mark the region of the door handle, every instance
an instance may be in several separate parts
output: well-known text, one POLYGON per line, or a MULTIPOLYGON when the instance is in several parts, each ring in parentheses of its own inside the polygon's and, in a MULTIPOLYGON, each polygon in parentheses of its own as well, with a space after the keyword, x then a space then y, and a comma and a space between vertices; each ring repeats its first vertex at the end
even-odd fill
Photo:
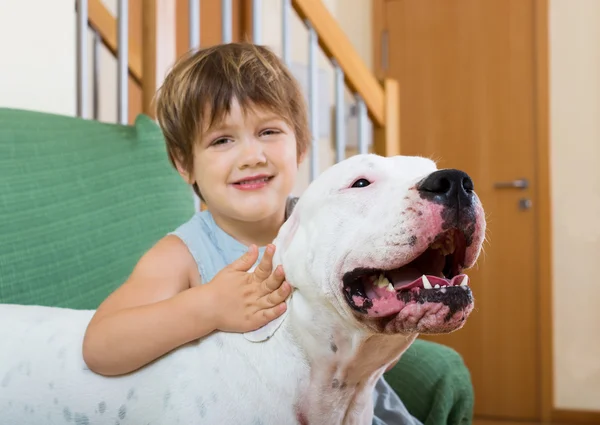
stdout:
POLYGON ((511 181, 501 182, 497 182, 494 184, 494 188, 499 189, 508 189, 512 188, 519 189, 523 190, 529 187, 529 183, 527 179, 523 178, 522 179, 518 179, 511 181))

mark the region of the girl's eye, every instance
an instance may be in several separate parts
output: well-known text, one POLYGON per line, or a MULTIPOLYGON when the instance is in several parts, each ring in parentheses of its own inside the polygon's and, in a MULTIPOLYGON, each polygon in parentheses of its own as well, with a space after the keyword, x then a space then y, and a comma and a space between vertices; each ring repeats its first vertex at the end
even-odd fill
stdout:
POLYGON ((362 178, 360 179, 359 179, 354 182, 351 187, 354 188, 360 188, 365 187, 370 185, 371 183, 369 180, 362 178))
POLYGON ((280 131, 273 129, 268 129, 261 132, 261 135, 266 136, 270 135, 279 134, 280 132, 280 131))
POLYGON ((226 143, 232 140, 228 138, 221 138, 216 140, 211 144, 214 145, 221 145, 226 143))

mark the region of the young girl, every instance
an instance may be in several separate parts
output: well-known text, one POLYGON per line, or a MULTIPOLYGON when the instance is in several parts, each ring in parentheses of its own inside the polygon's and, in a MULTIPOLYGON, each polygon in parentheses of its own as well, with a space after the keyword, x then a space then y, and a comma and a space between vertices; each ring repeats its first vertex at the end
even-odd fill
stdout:
MULTIPOLYGON (((286 211, 300 163, 304 158, 310 139, 305 103, 299 85, 274 53, 265 48, 248 44, 225 44, 191 53, 179 60, 166 78, 157 98, 157 117, 165 136, 169 158, 181 175, 208 206, 151 248, 138 262, 128 280, 102 303, 88 326, 83 345, 84 360, 92 371, 105 375, 120 375, 136 370, 179 346, 215 331, 244 332, 257 329, 282 314, 286 310, 285 300, 291 290, 280 267, 272 271, 274 247, 270 244, 286 217, 286 211), (260 259, 260 263, 252 274, 246 272, 260 259)), ((411 424, 419 422, 410 416, 395 393, 382 378, 375 389, 375 424, 411 424)))

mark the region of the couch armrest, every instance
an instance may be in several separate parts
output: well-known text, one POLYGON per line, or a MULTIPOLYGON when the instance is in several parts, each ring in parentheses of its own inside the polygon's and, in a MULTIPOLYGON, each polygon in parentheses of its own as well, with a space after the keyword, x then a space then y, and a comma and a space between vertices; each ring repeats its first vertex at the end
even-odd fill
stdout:
POLYGON ((451 424, 463 425, 472 423, 474 403, 474 393, 470 373, 461 357, 455 350, 440 344, 417 339, 405 353, 395 367, 384 375, 387 382, 397 393, 410 413, 426 425, 451 424))

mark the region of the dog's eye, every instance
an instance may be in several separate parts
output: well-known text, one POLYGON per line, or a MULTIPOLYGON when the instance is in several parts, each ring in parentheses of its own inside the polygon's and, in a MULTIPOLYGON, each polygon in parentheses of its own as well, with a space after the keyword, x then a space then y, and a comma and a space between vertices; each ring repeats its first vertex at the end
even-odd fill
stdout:
POLYGON ((372 183, 366 179, 362 178, 354 182, 352 186, 354 188, 360 188, 368 186, 372 183))

